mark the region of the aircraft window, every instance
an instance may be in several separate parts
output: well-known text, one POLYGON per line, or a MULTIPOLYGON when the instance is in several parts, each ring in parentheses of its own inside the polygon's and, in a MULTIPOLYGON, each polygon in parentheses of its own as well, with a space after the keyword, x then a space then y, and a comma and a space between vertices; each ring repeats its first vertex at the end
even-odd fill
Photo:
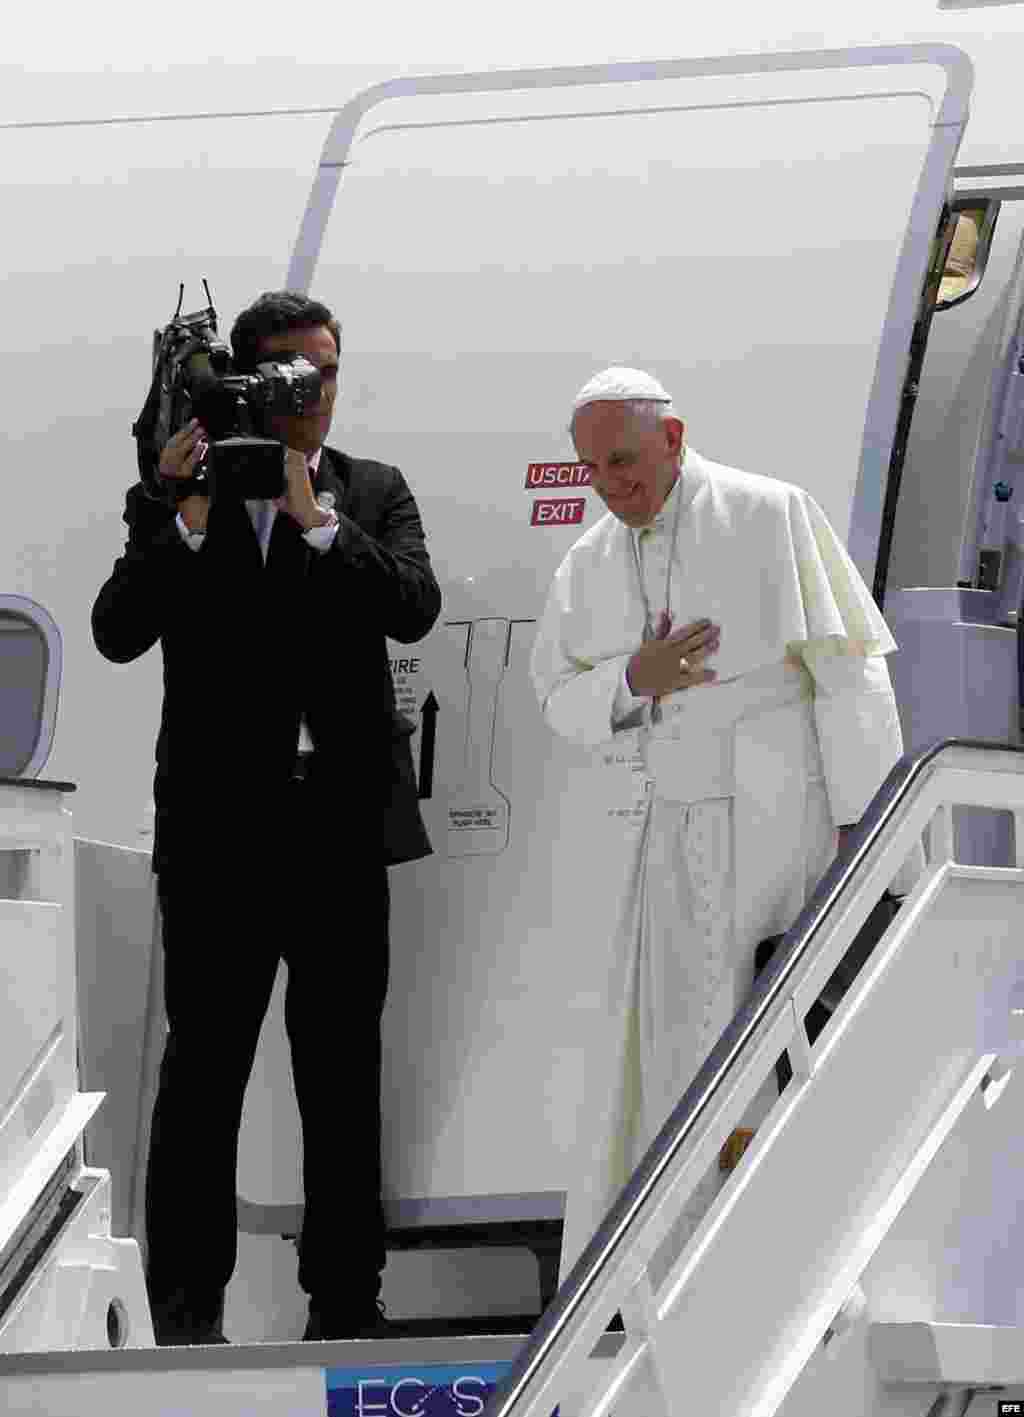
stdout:
POLYGON ((42 629, 26 617, 10 611, 0 611, 0 777, 17 777, 22 775, 37 748, 44 725, 45 695, 49 662, 49 649, 42 629))
POLYGON ((1000 204, 997 200, 972 201, 969 206, 955 207, 957 222, 939 288, 936 310, 944 310, 960 304, 971 296, 980 285, 987 262, 1000 204))

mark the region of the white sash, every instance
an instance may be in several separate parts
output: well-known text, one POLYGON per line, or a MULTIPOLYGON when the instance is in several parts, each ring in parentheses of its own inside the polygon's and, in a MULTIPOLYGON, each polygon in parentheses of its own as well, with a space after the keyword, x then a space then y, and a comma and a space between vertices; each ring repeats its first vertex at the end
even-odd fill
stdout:
POLYGON ((804 667, 784 662, 712 688, 685 691, 666 700, 663 721, 645 732, 643 750, 654 796, 682 804, 723 797, 734 798, 735 944, 740 954, 762 937, 788 927, 801 908, 807 879, 793 853, 806 853, 804 834, 808 784, 824 777, 814 720, 812 682, 804 667))

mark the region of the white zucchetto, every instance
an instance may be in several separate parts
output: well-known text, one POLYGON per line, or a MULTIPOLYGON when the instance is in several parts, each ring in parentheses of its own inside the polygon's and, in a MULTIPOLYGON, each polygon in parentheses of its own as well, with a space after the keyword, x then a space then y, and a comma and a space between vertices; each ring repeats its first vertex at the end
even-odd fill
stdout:
POLYGON ((672 403, 671 396, 657 379, 641 370, 625 367, 610 367, 591 378, 578 393, 573 404, 574 414, 587 404, 602 401, 625 401, 640 400, 672 403))

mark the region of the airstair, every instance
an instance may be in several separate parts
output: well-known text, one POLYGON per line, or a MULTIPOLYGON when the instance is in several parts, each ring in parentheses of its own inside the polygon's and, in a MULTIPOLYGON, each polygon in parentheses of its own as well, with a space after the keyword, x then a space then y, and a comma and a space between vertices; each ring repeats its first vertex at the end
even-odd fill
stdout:
MULTIPOLYGON (((496 1415, 549 1413, 565 1393, 589 1389, 576 1411, 590 1415, 631 1409, 630 1395, 642 1391, 647 1412, 740 1412, 772 1417, 823 1340, 870 1260, 976 1091, 999 1087, 1024 1039, 1024 813, 1024 757, 1019 750, 953 739, 895 768, 866 815, 847 856, 830 870, 749 1003, 731 1024, 522 1353, 491 1411, 496 1415), (922 834, 928 841, 928 867, 813 1048, 807 1042, 806 1015, 900 864, 922 834), (681 1247, 672 1237, 683 1204, 785 1049, 795 1074, 697 1231, 681 1247), (1016 828, 1016 865, 1003 868, 960 865, 954 857, 954 808, 1009 809, 1016 828), (587 1359, 615 1309, 623 1312, 627 1338, 613 1360, 588 1382, 587 1359)), ((1011 1357, 990 1329, 959 1335, 974 1356, 943 1363, 934 1341, 885 1325, 874 1346, 888 1377, 946 1389, 1019 1384, 1024 1368, 1017 1343, 1011 1357)))
MULTIPOLYGON (((848 1301, 859 1279, 958 1119, 980 1091, 994 1101, 1024 1040, 1024 751, 980 742, 950 739, 898 764, 869 809, 847 854, 833 866, 746 1005, 728 1028, 530 1338, 508 1336, 190 1349, 109 1348, 81 1332, 63 1353, 8 1350, 0 1359, 0 1390, 5 1413, 89 1417, 139 1410, 216 1417, 255 1412, 279 1414, 450 1412, 510 1417, 622 1414, 777 1413, 807 1364, 857 1316, 848 1301), (886 886, 922 836, 928 846, 926 871, 812 1047, 805 1017, 886 886), (688 1198, 786 1051, 794 1074, 699 1227, 680 1240, 676 1230, 688 1198), (954 810, 964 807, 1010 811, 1016 827, 1016 865, 968 867, 954 859, 954 810), (625 1332, 606 1331, 618 1311, 625 1332)), ((1016 1329, 914 1322, 871 1325, 869 1353, 882 1387, 915 1395, 910 1411, 962 1409, 976 1391, 1024 1385, 1024 1358, 1016 1329)), ((59 785, 11 781, 0 787, 6 843, 41 859, 52 846, 41 824, 64 794, 59 785)), ((57 1175, 63 1155, 75 1145, 56 1130, 44 1159, 4 1173, 4 1216, 57 1175)), ((59 933, 58 878, 36 875, 42 899, 4 905, 4 937, 17 945, 25 916, 37 916, 59 933)), ((113 1245, 98 1213, 90 1217, 77 1244, 94 1251, 113 1245)), ((35 1257, 40 1273, 65 1241, 60 1221, 35 1257)), ((106 1316, 125 1315, 125 1299, 111 1290, 106 1316)), ((79 1098, 68 1106, 87 1115, 98 1099, 79 1098)), ((0 1317, 0 1338, 16 1315, 0 1317)), ((33 935, 33 958, 47 933, 33 935)))
POLYGON ((37 779, 52 745, 61 677, 61 640, 57 626, 42 607, 22 596, 0 596, 0 691, 3 707, 0 741, 0 1353, 153 1343, 138 1245, 111 1234, 112 1180, 109 1171, 86 1165, 83 1134, 104 1098, 80 1090, 74 913, 75 901, 74 847, 68 803, 73 785, 37 779))

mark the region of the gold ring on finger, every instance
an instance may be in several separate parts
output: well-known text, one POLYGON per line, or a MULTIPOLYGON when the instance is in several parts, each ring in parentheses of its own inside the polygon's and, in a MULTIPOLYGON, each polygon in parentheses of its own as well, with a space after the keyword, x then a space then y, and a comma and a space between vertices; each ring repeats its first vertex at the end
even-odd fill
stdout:
POLYGON ((687 658, 681 655, 679 662, 679 667, 682 672, 689 672, 690 667, 687 658))

